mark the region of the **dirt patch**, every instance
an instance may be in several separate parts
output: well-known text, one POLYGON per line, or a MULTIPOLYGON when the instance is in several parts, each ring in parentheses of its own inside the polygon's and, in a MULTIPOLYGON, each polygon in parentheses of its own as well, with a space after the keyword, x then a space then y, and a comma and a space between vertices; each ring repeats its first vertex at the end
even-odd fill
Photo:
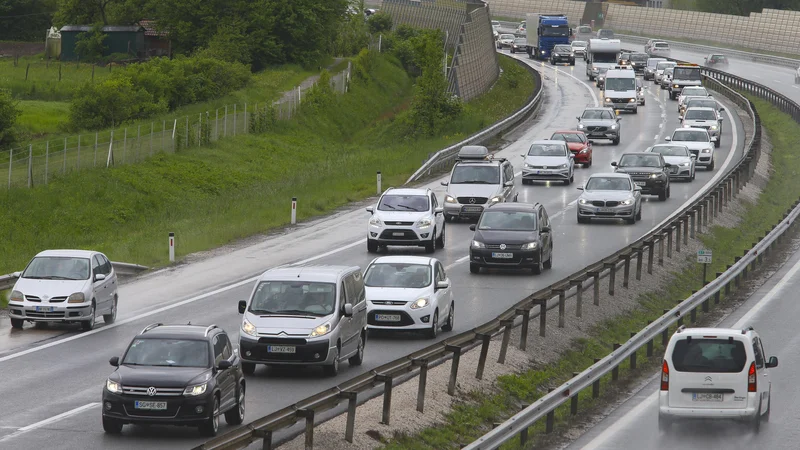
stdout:
POLYGON ((45 52, 45 44, 42 42, 0 42, 0 57, 30 56, 45 52))

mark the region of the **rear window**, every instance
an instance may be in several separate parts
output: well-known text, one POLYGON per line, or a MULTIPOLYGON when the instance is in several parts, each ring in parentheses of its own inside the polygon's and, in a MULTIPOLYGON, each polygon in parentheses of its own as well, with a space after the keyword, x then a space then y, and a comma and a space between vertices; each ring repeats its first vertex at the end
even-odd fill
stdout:
POLYGON ((694 338, 692 339, 684 339, 677 341, 672 353, 672 367, 679 372, 728 373, 739 373, 744 369, 747 359, 744 343, 737 340, 694 338))

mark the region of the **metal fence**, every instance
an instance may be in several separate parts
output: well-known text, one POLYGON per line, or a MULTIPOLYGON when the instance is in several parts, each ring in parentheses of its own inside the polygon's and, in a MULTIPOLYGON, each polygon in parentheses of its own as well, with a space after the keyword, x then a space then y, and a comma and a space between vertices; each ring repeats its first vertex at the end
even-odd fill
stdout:
MULTIPOLYGON (((706 187, 691 205, 673 213, 663 225, 612 255, 594 263, 551 285, 532 294, 489 322, 369 371, 337 386, 312 396, 198 446, 195 450, 240 449, 259 439, 264 449, 273 449, 273 433, 287 428, 302 420, 305 424, 306 449, 313 448, 315 414, 335 408, 341 402, 347 401, 345 440, 353 442, 355 414, 359 397, 377 386, 383 386, 383 402, 382 423, 390 423, 393 386, 405 378, 416 375, 420 377, 416 410, 424 411, 428 369, 446 359, 452 358, 448 395, 454 395, 459 372, 459 362, 462 354, 473 348, 481 348, 476 377, 482 378, 492 337, 502 336, 498 363, 504 364, 513 329, 519 321, 521 328, 519 346, 524 351, 527 343, 532 312, 536 307, 540 323, 539 331, 541 336, 546 334, 547 310, 558 305, 558 327, 566 326, 566 297, 574 292, 577 304, 576 315, 581 316, 584 288, 593 285, 594 303, 599 304, 601 276, 608 275, 609 296, 615 294, 617 270, 623 270, 622 287, 629 286, 632 265, 635 260, 635 279, 640 280, 646 263, 646 270, 651 274, 655 259, 663 266, 665 250, 668 258, 680 251, 681 241, 686 242, 710 224, 722 210, 753 176, 761 148, 760 120, 751 103, 732 89, 746 88, 748 81, 719 71, 704 69, 704 84, 728 98, 751 114, 755 131, 746 145, 742 158, 712 186, 706 187)), ((779 105, 785 102, 773 94, 762 96, 779 105)), ((760 95, 767 91, 750 90, 760 95)))
MULTIPOLYGON (((317 82, 300 85, 275 102, 233 104, 194 115, 121 127, 116 129, 67 137, 62 139, 31 143, 24 147, 0 151, 0 177, 7 176, 6 183, 0 183, 4 188, 29 187, 47 184, 55 178, 76 171, 92 168, 140 162, 159 152, 172 152, 191 147, 198 147, 230 137, 260 130, 254 120, 267 111, 277 120, 288 120, 295 116, 303 101, 304 96, 317 82)), ((347 68, 331 77, 330 84, 336 92, 347 93, 352 65, 348 64, 347 68)))

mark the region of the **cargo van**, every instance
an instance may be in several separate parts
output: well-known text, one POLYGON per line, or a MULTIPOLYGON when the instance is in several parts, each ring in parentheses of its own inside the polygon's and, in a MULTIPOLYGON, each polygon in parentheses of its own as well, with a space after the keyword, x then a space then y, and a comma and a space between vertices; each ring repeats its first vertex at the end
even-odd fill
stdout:
POLYGON ((604 106, 620 110, 632 111, 634 113, 638 112, 639 99, 637 89, 636 76, 635 71, 631 68, 625 69, 611 69, 606 73, 604 87, 604 106))

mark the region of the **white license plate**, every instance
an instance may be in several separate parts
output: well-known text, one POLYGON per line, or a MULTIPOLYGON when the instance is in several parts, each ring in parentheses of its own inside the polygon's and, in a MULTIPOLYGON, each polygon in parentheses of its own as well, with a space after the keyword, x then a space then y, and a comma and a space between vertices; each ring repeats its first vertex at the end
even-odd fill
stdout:
POLYGON ((493 252, 492 254, 492 258, 501 259, 509 259, 513 258, 513 253, 503 253, 493 252))
POLYGON ((692 393, 692 401, 703 402, 723 402, 723 393, 692 393))
POLYGON ((268 353, 273 353, 292 354, 296 353, 296 348, 293 346, 289 346, 271 345, 266 349, 268 349, 268 353))
POLYGON ((135 409, 144 410, 167 410, 167 402, 145 401, 135 401, 135 409))
POLYGON ((538 175, 544 174, 548 174, 551 172, 548 170, 538 170, 534 172, 538 175))
POLYGON ((635 184, 638 186, 645 186, 646 184, 646 182, 642 181, 635 181, 635 184))
POLYGON ((401 237, 405 235, 405 233, 403 232, 393 232, 392 234, 393 236, 397 236, 401 237))
POLYGON ((482 211, 482 207, 474 207, 466 206, 468 207, 464 207, 464 211, 473 212, 475 212, 482 211))
POLYGON ((603 213, 610 213, 614 211, 610 208, 598 208, 598 212, 603 213))
POLYGON ((401 321, 401 316, 399 315, 385 314, 376 314, 375 317, 376 321, 391 322, 397 322, 401 321))
POLYGON ((35 309, 38 312, 51 312, 53 311, 53 307, 47 306, 36 306, 35 309))

